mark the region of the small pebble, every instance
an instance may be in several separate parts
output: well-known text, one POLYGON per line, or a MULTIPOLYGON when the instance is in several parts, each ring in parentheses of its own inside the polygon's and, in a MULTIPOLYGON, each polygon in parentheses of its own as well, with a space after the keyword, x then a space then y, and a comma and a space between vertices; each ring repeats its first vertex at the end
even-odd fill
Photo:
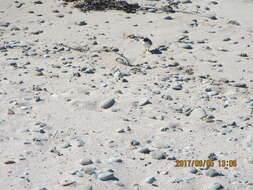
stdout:
POLYGON ((112 98, 107 100, 103 102, 102 101, 101 108, 105 109, 109 109, 111 107, 115 104, 115 100, 116 99, 112 98))
POLYGON ((93 161, 89 159, 83 159, 78 162, 82 165, 88 165, 93 164, 93 161))

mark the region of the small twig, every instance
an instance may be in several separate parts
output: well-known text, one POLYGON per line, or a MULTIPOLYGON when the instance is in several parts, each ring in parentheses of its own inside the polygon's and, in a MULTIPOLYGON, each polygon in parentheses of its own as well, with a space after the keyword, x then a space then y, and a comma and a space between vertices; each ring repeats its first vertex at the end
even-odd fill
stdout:
POLYGON ((122 54, 115 52, 113 53, 115 53, 121 57, 122 58, 116 58, 116 62, 117 62, 124 65, 128 66, 132 66, 134 65, 130 64, 129 60, 122 54))

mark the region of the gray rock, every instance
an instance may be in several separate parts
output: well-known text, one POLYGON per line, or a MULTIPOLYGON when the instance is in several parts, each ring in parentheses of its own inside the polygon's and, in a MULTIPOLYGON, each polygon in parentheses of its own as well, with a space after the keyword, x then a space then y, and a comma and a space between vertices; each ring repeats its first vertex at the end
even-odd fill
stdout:
POLYGON ((93 161, 89 159, 82 159, 82 161, 81 159, 79 163, 82 165, 88 165, 93 164, 93 161))
POLYGON ((115 100, 116 99, 112 98, 107 100, 103 102, 102 101, 101 108, 105 109, 109 109, 111 107, 115 104, 115 100))
POLYGON ((31 43, 19 41, 11 41, 13 42, 9 42, 6 46, 8 48, 20 48, 18 47, 22 48, 31 46, 34 44, 31 43))
POLYGON ((67 172, 71 175, 77 175, 75 174, 79 171, 78 170, 72 170, 74 171, 69 171, 67 172))
POLYGON ((212 168, 211 168, 207 171, 206 175, 210 177, 214 177, 222 175, 218 172, 218 171, 212 168))
POLYGON ((232 39, 230 37, 226 37, 222 40, 225 41, 230 41, 232 39))
POLYGON ((240 23, 238 21, 234 20, 230 20, 228 23, 228 24, 237 25, 235 26, 240 26, 240 23))
POLYGON ((136 140, 132 140, 131 143, 132 146, 136 146, 140 145, 140 142, 136 140))
POLYGON ((113 182, 115 183, 115 185, 122 187, 126 186, 122 183, 123 182, 117 181, 113 182))
POLYGON ((149 7, 148 12, 154 13, 158 10, 155 8, 150 8, 149 7))
POLYGON ((145 98, 143 98, 139 100, 139 106, 144 106, 149 104, 153 104, 148 100, 150 99, 145 98))
POLYGON ((203 40, 196 40, 196 43, 202 44, 206 42, 203 40))
POLYGON ((151 152, 149 148, 145 147, 143 147, 138 150, 140 153, 146 154, 149 154, 151 152))
POLYGON ((99 179, 103 181, 115 180, 119 180, 114 176, 114 174, 110 172, 105 172, 100 174, 96 177, 99 179))
POLYGON ((91 68, 86 68, 83 72, 88 74, 92 74, 95 73, 95 69, 91 68))
POLYGON ((197 168, 193 167, 190 168, 190 173, 196 174, 198 172, 197 168))
POLYGON ((173 86, 172 84, 172 89, 175 90, 182 90, 182 88, 183 88, 181 84, 174 84, 173 86))
POLYGON ((79 177, 84 177, 84 174, 82 172, 78 171, 77 171, 75 175, 79 177))
POLYGON ((207 116, 206 111, 202 108, 198 108, 196 109, 195 109, 191 112, 190 117, 194 118, 195 119, 202 119, 206 117, 207 116))
POLYGON ((193 49, 193 47, 191 45, 187 44, 185 45, 183 45, 182 48, 185 49, 193 49))
POLYGON ((84 21, 79 21, 81 22, 77 23, 77 25, 82 26, 86 25, 88 24, 84 21))
POLYGON ((212 20, 217 20, 217 17, 215 15, 211 14, 207 15, 208 18, 212 20))
POLYGON ((224 189, 224 186, 219 183, 214 183, 210 188, 210 190, 220 190, 224 189))
POLYGON ((0 20, 0 27, 7 27, 11 24, 8 22, 1 22, 0 20))
POLYGON ((38 35, 44 32, 43 30, 38 30, 30 33, 33 35, 38 35))
POLYGON ((248 88, 247 85, 248 84, 242 83, 235 83, 234 86, 240 88, 248 88))
POLYGON ((210 153, 208 156, 209 159, 212 160, 217 160, 218 158, 216 154, 214 153, 210 153))
POLYGON ((157 90, 156 90, 155 91, 154 89, 153 94, 158 94, 156 95, 161 94, 161 91, 157 90))
POLYGON ((173 181, 171 182, 175 183, 180 183, 186 181, 182 178, 177 178, 173 181))
POLYGON ((55 15, 56 17, 63 18, 64 16, 64 14, 59 13, 55 15))
POLYGON ((207 92, 207 95, 210 96, 215 96, 219 94, 219 93, 215 91, 214 91, 207 92))
POLYGON ((20 8, 26 3, 15 1, 15 4, 16 8, 20 8))
POLYGON ((61 180, 58 182, 63 186, 68 186, 76 184, 76 181, 72 180, 65 179, 61 180))
POLYGON ((109 162, 115 162, 120 163, 124 161, 120 158, 114 157, 113 157, 109 159, 109 162))
POLYGON ((170 20, 174 19, 170 16, 167 16, 163 18, 166 20, 170 20))
POLYGON ((168 155, 167 160, 177 160, 177 157, 175 156, 169 156, 168 155))
POLYGON ((145 180, 146 183, 151 184, 155 182, 156 180, 156 178, 152 176, 151 177, 147 177, 145 180))

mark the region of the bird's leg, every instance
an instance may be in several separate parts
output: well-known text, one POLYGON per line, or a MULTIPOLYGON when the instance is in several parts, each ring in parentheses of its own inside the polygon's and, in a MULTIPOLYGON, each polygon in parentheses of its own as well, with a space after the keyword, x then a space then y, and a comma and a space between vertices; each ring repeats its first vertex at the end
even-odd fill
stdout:
POLYGON ((146 54, 147 50, 146 47, 145 49, 142 56, 144 58, 146 54))

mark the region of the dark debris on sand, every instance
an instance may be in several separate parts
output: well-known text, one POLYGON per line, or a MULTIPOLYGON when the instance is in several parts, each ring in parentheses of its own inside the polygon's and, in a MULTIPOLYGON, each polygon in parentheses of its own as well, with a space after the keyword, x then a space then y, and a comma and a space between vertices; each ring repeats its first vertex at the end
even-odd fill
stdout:
POLYGON ((62 0, 66 3, 74 3, 74 7, 79 9, 84 12, 90 11, 94 11, 113 10, 120 10, 129 13, 135 13, 140 7, 138 3, 132 4, 127 3, 126 1, 120 0, 62 0))

